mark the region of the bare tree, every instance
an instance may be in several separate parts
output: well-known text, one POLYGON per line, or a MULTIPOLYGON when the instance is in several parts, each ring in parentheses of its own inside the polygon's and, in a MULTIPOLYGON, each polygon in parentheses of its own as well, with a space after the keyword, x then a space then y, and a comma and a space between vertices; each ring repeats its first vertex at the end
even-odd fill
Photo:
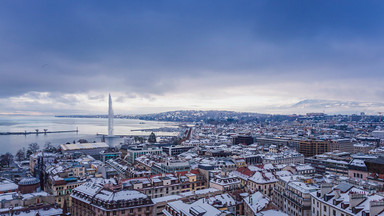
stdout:
POLYGON ((134 139, 135 142, 144 143, 144 138, 140 136, 135 136, 134 139))
POLYGON ((26 158, 29 158, 31 154, 32 156, 33 152, 29 149, 26 151, 26 158))
POLYGON ((25 151, 26 153, 25 148, 21 148, 23 149, 19 149, 16 154, 16 160, 19 161, 25 160, 25 155, 26 157, 25 153, 25 151))
POLYGON ((29 149, 32 153, 36 153, 40 148, 40 146, 36 143, 32 143, 28 145, 28 151, 29 149))
POLYGON ((85 139, 79 139, 78 142, 81 143, 87 143, 89 142, 85 139))
POLYGON ((13 155, 11 153, 7 152, 7 153, 0 156, 0 162, 2 166, 7 166, 8 168, 10 164, 11 164, 13 160, 13 155))
POLYGON ((46 142, 44 148, 44 152, 50 152, 54 153, 52 152, 57 152, 57 148, 50 143, 52 142, 46 142))
POLYGON ((51 142, 45 142, 44 149, 45 150, 50 150, 48 149, 52 148, 51 142))

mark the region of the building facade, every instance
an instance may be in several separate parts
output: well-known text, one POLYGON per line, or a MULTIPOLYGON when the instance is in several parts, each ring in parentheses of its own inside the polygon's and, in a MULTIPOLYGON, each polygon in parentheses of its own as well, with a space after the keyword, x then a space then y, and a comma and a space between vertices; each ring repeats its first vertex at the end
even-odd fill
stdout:
POLYGON ((88 182, 76 188, 71 195, 72 199, 72 206, 71 211, 72 215, 91 216, 124 216, 128 215, 143 216, 148 216, 152 215, 153 202, 146 195, 135 190, 123 189, 117 185, 103 185, 92 182, 88 182))
POLYGON ((303 154, 306 157, 310 157, 316 155, 322 154, 330 151, 329 142, 330 141, 316 140, 303 140, 299 142, 299 153, 303 154))
POLYGON ((274 192, 273 201, 280 211, 281 210, 289 215, 302 216, 312 216, 311 207, 311 198, 310 194, 318 189, 315 185, 310 184, 303 182, 306 180, 298 178, 300 176, 290 176, 288 177, 280 177, 274 188, 274 192))
POLYGON ((129 147, 131 148, 127 148, 126 153, 125 160, 130 163, 133 164, 135 163, 136 158, 140 157, 144 155, 150 155, 154 154, 157 155, 161 155, 163 152, 161 148, 155 147, 129 147))

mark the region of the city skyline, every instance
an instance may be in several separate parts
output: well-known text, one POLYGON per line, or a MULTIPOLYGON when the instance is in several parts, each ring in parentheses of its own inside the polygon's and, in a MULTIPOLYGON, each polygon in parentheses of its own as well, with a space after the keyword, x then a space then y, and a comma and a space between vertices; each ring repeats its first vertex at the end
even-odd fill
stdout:
POLYGON ((177 110, 231 110, 235 111, 280 114, 316 112, 351 114, 365 113, 374 114, 384 111, 382 83, 384 79, 382 59, 384 55, 382 47, 384 16, 381 11, 384 7, 383 2, 335 1, 310 2, 306 1, 282 2, 258 1, 209 1, 162 1, 132 2, 117 1, 113 4, 92 1, 79 2, 1 1, 0 6, 0 58, 0 114, 95 114, 106 113, 108 91, 114 96, 114 113, 129 114, 153 113, 177 110))

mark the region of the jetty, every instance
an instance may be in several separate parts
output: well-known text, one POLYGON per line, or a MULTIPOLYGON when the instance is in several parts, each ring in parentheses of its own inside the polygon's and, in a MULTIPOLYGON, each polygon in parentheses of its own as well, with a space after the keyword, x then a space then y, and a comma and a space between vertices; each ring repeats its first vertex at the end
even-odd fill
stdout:
POLYGON ((0 135, 27 135, 36 134, 34 135, 45 134, 62 133, 78 133, 78 129, 74 130, 70 130, 52 131, 48 131, 48 129, 43 129, 41 132, 39 129, 35 129, 35 131, 31 131, 17 132, 0 132, 0 135))

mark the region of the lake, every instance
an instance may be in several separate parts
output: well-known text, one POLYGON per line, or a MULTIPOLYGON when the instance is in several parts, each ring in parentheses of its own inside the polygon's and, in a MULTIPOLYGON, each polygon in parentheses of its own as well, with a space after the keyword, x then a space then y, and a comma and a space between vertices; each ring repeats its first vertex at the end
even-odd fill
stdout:
MULTIPOLYGON (((42 149, 46 142, 50 142, 55 146, 68 142, 72 142, 73 140, 86 139, 89 141, 100 141, 100 138, 96 136, 97 133, 102 134, 107 134, 108 123, 108 119, 102 118, 59 118, 51 116, 0 116, 0 132, 22 132, 26 131, 31 132, 38 128, 40 132, 47 128, 50 131, 74 130, 78 129, 79 133, 56 133, 48 134, 13 135, 0 135, 0 154, 7 152, 15 153, 23 147, 27 147, 29 143, 38 143, 42 149)), ((177 127, 177 123, 170 122, 147 121, 131 119, 114 119, 114 133, 118 135, 149 135, 150 132, 133 131, 131 130, 154 129, 164 127, 177 127)), ((167 132, 156 132, 156 135, 177 135, 177 133, 167 132)))

